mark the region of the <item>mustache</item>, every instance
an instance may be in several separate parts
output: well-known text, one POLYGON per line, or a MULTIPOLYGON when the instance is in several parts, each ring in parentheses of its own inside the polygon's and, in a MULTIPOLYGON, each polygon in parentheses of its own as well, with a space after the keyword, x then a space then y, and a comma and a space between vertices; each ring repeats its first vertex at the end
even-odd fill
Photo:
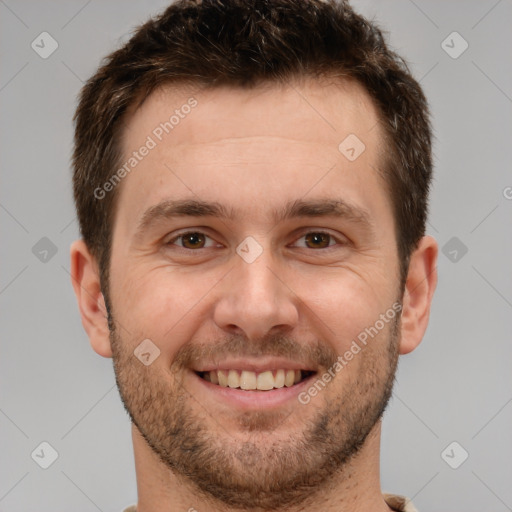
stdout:
POLYGON ((257 358, 266 356, 275 357, 283 357, 300 363, 307 367, 318 367, 326 369, 332 367, 337 360, 338 355, 329 345, 316 339, 308 343, 300 343, 281 333, 273 333, 257 340, 250 340, 242 334, 233 334, 221 339, 217 339, 210 342, 188 343, 181 347, 176 354, 170 369, 177 371, 191 366, 198 361, 207 361, 220 362, 228 357, 257 358))

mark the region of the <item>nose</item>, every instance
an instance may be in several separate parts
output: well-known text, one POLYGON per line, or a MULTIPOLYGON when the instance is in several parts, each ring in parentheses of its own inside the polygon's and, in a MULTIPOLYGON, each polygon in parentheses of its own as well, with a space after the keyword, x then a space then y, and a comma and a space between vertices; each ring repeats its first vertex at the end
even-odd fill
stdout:
POLYGON ((298 299, 292 290, 283 273, 272 259, 268 248, 254 261, 250 264, 235 254, 235 266, 222 282, 222 287, 219 291, 220 297, 215 305, 214 320, 218 327, 231 334, 243 334, 250 340, 259 340, 274 330, 290 331, 297 326, 299 316, 297 307, 298 299))

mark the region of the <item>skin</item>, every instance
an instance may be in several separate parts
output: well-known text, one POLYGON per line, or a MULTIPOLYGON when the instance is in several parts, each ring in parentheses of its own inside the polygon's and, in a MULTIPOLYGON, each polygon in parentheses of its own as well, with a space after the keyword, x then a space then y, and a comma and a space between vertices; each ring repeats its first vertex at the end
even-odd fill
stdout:
POLYGON ((137 477, 139 512, 176 510, 219 511, 266 510, 353 511, 389 511, 381 495, 379 475, 380 418, 389 396, 399 354, 410 352, 422 341, 436 284, 437 243, 432 237, 424 236, 411 256, 404 295, 399 288, 399 262, 391 204, 378 170, 383 160, 382 136, 372 101, 359 85, 349 81, 325 83, 314 79, 284 86, 272 85, 248 91, 226 87, 203 90, 165 87, 154 92, 129 116, 122 143, 127 159, 170 114, 194 96, 199 104, 122 180, 114 225, 110 275, 110 306, 115 329, 109 332, 97 263, 81 239, 71 245, 71 274, 84 326, 94 350, 103 357, 113 357, 119 391, 131 418, 137 477), (321 377, 363 330, 376 322, 398 300, 403 312, 385 326, 307 405, 294 400, 272 408, 234 406, 213 395, 192 370, 211 357, 219 363, 231 356, 281 356, 313 366, 321 377), (145 210, 165 199, 192 199, 219 203, 236 212, 235 219, 185 216, 164 219, 136 233, 145 210), (320 216, 274 219, 271 214, 292 200, 341 199, 367 212, 368 225, 347 217, 320 216), (366 150, 352 163, 337 148, 350 133, 364 142, 366 150), (159 348, 161 354, 147 367, 134 357, 133 350, 146 338, 159 348), (236 247, 251 235, 263 252, 250 264, 237 254, 236 247), (187 231, 204 233, 204 246, 177 237, 187 231), (312 238, 319 231, 333 236, 312 238))

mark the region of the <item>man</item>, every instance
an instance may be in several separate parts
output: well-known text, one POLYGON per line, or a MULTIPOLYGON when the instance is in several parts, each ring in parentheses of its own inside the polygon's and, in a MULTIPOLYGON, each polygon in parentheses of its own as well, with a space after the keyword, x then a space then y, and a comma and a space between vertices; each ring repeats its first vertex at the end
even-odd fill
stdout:
POLYGON ((131 419, 138 488, 137 512, 198 511, 415 511, 408 499, 381 493, 379 475, 381 417, 391 394, 398 356, 412 351, 424 336, 436 280, 437 243, 424 233, 431 176, 431 135, 425 96, 399 57, 389 51, 378 29, 353 11, 347 3, 295 0, 255 1, 227 0, 196 2, 191 0, 174 3, 163 14, 141 26, 125 46, 111 55, 83 89, 75 118, 74 191, 82 238, 71 246, 72 276, 83 324, 95 352, 112 359, 120 395, 131 419))

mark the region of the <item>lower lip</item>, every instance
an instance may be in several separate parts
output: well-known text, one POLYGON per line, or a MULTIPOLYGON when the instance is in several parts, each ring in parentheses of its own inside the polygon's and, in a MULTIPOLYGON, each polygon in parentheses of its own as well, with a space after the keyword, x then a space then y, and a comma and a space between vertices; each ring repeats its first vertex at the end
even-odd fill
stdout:
POLYGON ((242 390, 238 388, 223 387, 205 380, 192 371, 194 377, 199 381, 206 393, 211 393, 214 398, 230 405, 244 409, 267 408, 274 408, 282 405, 294 399, 298 402, 298 395, 310 386, 311 382, 315 377, 315 372, 300 382, 290 387, 277 388, 272 390, 264 391, 258 391, 242 390))

